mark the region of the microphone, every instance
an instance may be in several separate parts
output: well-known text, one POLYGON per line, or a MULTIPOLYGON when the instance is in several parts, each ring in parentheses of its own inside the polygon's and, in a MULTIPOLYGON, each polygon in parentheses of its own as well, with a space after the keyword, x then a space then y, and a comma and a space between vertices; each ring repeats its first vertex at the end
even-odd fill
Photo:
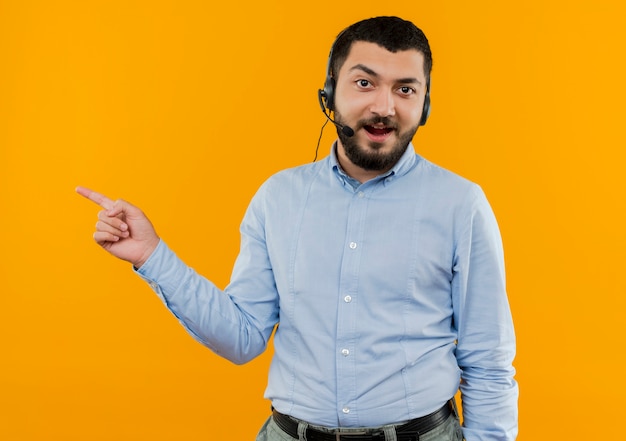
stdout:
MULTIPOLYGON (((354 134, 354 130, 348 126, 343 125, 331 119, 329 115, 324 110, 324 114, 328 120, 334 124, 337 128, 341 129, 341 132, 347 137, 352 137, 354 134)), ((318 151, 324 127, 326 126, 327 122, 325 122, 320 132, 313 162, 315 162, 317 158, 318 151)))
POLYGON ((324 128, 329 121, 333 123, 337 128, 341 130, 341 133, 347 137, 351 137, 355 134, 354 130, 350 127, 339 123, 330 117, 330 108, 327 113, 324 101, 326 95, 325 91, 320 89, 318 92, 318 97, 321 109, 323 113, 326 117, 328 121, 324 123, 321 129, 316 148, 315 152, 315 156, 313 162, 317 160, 318 151, 324 128))
POLYGON ((351 127, 344 125, 341 124, 330 118, 330 117, 325 111, 324 114, 329 121, 333 123, 336 127, 340 129, 343 134, 348 137, 352 137, 353 136, 355 132, 354 131, 351 127))
POLYGON ((348 126, 343 125, 330 118, 329 114, 330 112, 330 108, 327 114, 326 107, 324 101, 326 98, 326 92, 320 89, 318 92, 318 98, 320 106, 324 114, 328 120, 333 123, 336 127, 340 129, 343 134, 348 137, 352 137, 354 134, 354 130, 348 126))
MULTIPOLYGON (((354 134, 354 130, 348 126, 342 126, 341 129, 342 133, 348 137, 352 137, 354 134)), ((339 124, 335 122, 334 122, 338 127, 339 124)))

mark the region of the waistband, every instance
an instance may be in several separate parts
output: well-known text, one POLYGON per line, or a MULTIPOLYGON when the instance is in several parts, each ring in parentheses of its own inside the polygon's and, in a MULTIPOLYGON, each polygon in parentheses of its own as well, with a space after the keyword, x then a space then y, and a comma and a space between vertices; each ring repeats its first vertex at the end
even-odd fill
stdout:
POLYGON ((307 423, 301 422, 289 416, 273 410, 273 418, 278 427, 293 438, 299 439, 298 430, 299 425, 303 423, 305 424, 304 434, 307 441, 385 441, 385 432, 389 430, 395 430, 398 441, 419 441, 419 437, 441 425, 454 411, 454 405, 450 399, 438 410, 428 415, 416 418, 400 425, 383 426, 378 428, 354 429, 326 429, 322 430, 311 427, 309 427, 307 423))

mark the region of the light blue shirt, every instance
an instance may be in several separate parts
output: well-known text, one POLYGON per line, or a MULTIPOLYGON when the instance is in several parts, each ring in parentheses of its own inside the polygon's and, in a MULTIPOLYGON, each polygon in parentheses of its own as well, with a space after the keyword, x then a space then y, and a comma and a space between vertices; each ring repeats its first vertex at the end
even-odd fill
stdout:
POLYGON ((218 354, 238 364, 247 362, 264 351, 277 323, 266 395, 277 410, 317 425, 336 427, 376 426, 406 421, 436 411, 461 388, 463 399, 464 433, 467 440, 514 440, 517 432, 517 384, 514 378, 515 335, 507 297, 501 239, 494 215, 480 187, 418 156, 412 145, 391 171, 361 185, 347 176, 338 165, 334 152, 324 160, 280 172, 267 180, 252 199, 241 225, 241 247, 229 285, 223 291, 188 267, 162 241, 147 262, 138 270, 191 335, 218 354))

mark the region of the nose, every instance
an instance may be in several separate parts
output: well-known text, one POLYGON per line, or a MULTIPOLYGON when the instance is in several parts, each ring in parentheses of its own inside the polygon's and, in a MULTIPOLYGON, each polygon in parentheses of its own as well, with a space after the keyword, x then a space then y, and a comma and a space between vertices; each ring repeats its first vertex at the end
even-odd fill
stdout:
POLYGON ((395 105, 393 93, 390 89, 382 88, 377 91, 373 97, 374 100, 370 106, 370 111, 374 114, 385 117, 395 115, 395 105))

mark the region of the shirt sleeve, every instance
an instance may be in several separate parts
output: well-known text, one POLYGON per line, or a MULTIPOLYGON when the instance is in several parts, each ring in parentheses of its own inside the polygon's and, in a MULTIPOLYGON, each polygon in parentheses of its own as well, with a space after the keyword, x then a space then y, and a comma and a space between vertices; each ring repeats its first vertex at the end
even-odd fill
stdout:
POLYGON ((261 218, 249 208, 241 228, 242 235, 241 250, 236 262, 231 283, 224 291, 189 267, 171 251, 165 242, 161 241, 146 263, 136 271, 152 288, 188 332, 197 340, 219 355, 237 364, 242 364, 256 357, 264 351, 278 318, 278 298, 263 236, 261 218))
POLYGON ((517 435, 517 411, 518 385, 514 378, 515 370, 512 364, 515 356, 515 333, 506 291, 502 242, 496 220, 483 192, 475 185, 472 195, 467 199, 467 209, 459 226, 452 284, 455 326, 458 332, 458 341, 456 353, 458 364, 461 370, 461 389, 464 435, 467 441, 503 441, 514 440, 517 435))

